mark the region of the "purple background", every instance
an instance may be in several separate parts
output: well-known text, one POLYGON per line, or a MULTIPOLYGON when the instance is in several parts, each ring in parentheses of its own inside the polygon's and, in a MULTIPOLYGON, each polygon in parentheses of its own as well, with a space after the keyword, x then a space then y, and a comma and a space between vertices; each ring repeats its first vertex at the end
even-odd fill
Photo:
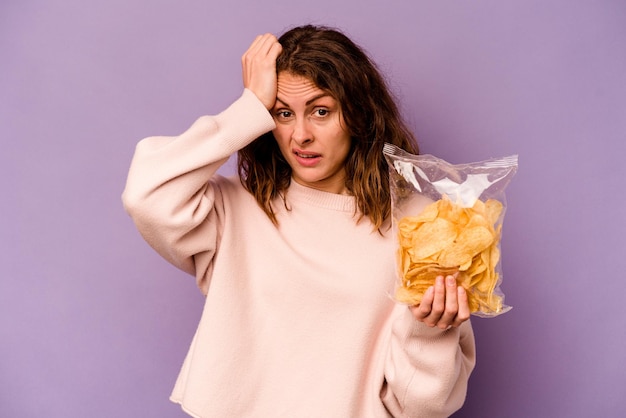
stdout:
POLYGON ((122 208, 120 196, 135 143, 147 135, 180 133, 198 116, 219 111, 241 94, 240 56, 256 34, 268 31, 279 33, 292 25, 313 22, 339 26, 364 46, 387 74, 408 119, 420 139, 423 151, 457 163, 518 153, 521 167, 507 191, 509 204, 503 238, 504 290, 514 310, 496 319, 474 319, 479 359, 465 407, 457 417, 618 417, 626 411, 625 243, 626 59, 626 2, 621 0, 441 1, 366 1, 258 2, 250 0, 60 1, 3 1, 0 7, 0 184, 3 196, 0 211, 0 417, 184 417, 167 399, 200 315, 202 300, 192 278, 167 265, 142 241, 122 208))

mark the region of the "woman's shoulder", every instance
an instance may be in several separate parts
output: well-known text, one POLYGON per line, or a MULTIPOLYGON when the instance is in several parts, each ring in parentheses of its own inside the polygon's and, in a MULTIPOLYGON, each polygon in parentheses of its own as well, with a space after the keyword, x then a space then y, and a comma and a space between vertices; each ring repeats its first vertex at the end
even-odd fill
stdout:
POLYGON ((248 193, 243 186, 241 181, 238 175, 234 174, 215 174, 211 180, 214 185, 219 188, 222 194, 228 194, 233 195, 243 193, 248 193))

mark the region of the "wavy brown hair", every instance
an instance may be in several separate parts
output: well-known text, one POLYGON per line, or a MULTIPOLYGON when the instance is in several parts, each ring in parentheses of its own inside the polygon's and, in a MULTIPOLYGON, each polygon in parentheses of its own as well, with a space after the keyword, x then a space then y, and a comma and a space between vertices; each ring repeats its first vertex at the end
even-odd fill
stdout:
MULTIPOLYGON (((403 121, 398 108, 381 73, 363 50, 341 32, 332 28, 307 25, 290 29, 278 39, 283 49, 277 60, 277 73, 285 72, 308 78, 339 102, 345 127, 351 136, 351 149, 345 163, 347 190, 355 197, 360 220, 363 216, 368 216, 377 230, 389 216, 391 209, 388 168, 382 151, 385 141, 394 144, 413 154, 419 153, 417 143, 412 133, 403 121)), ((283 157, 271 131, 260 137, 238 152, 238 170, 243 185, 254 197, 273 222, 278 223, 271 202, 278 197, 285 199, 285 193, 291 181, 291 169, 283 157)))

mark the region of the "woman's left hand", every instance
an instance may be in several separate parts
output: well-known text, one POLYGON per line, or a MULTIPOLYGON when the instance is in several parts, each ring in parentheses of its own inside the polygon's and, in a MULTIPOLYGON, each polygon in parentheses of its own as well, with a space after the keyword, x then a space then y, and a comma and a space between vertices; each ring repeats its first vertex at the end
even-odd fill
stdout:
POLYGON ((436 278, 435 285, 430 287, 425 293, 420 304, 415 306, 410 307, 412 313, 417 320, 431 327, 437 326, 441 329, 447 329, 453 327, 457 327, 470 318, 470 312, 467 294, 462 286, 457 286, 456 277, 451 275, 446 277, 440 276, 436 278))

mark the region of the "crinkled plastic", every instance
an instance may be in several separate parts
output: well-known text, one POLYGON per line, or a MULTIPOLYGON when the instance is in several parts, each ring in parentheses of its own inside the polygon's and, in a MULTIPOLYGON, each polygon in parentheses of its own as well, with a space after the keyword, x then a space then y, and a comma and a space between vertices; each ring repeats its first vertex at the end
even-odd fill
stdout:
POLYGON ((413 305, 418 304, 427 288, 433 285, 436 277, 440 275, 456 275, 458 284, 466 289, 472 314, 481 317, 495 317, 512 309, 504 303, 504 295, 500 287, 502 282, 501 243, 502 228, 506 207, 505 189, 516 172, 518 165, 518 155, 477 162, 454 165, 431 155, 413 155, 391 144, 385 144, 383 152, 389 167, 392 210, 392 226, 397 245, 398 279, 395 297, 398 301, 413 305))

